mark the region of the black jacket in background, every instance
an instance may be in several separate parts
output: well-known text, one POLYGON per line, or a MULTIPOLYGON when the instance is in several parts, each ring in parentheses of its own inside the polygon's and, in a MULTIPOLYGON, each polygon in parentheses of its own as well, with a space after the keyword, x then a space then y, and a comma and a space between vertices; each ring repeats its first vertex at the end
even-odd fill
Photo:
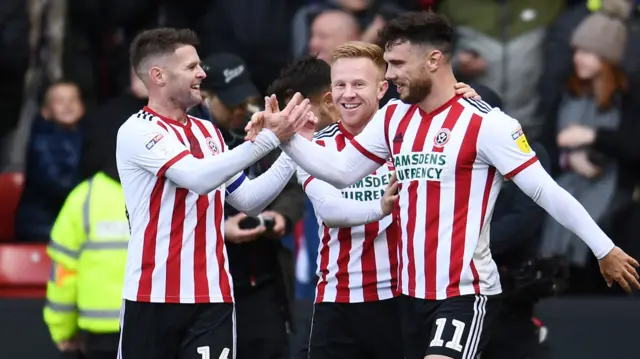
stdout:
MULTIPOLYGON (((490 246, 493 257, 499 267, 507 267, 518 266, 525 260, 536 257, 540 239, 540 230, 546 215, 545 211, 511 181, 506 181, 497 199, 490 227, 490 246)), ((550 172, 550 161, 545 149, 539 144, 532 141, 531 145, 543 167, 550 172)))

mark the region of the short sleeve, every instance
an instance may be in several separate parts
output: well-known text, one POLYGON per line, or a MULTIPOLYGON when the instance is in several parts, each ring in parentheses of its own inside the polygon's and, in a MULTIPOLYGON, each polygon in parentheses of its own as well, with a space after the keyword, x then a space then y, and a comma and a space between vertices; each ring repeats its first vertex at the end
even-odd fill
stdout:
POLYGON ((361 133, 354 138, 351 142, 354 147, 365 156, 381 165, 385 164, 390 155, 387 136, 388 124, 398 104, 391 101, 386 105, 377 111, 374 116, 361 133))
POLYGON ((498 109, 495 109, 483 117, 478 138, 478 152, 479 158, 487 164, 496 168, 506 179, 510 179, 537 161, 537 156, 528 143, 525 135, 519 122, 515 119, 507 115, 498 109))
POLYGON ((158 126, 154 126, 152 122, 144 122, 146 123, 126 124, 119 130, 117 144, 117 155, 121 161, 125 161, 127 164, 142 168, 160 177, 175 163, 189 154, 189 150, 175 138, 158 126))

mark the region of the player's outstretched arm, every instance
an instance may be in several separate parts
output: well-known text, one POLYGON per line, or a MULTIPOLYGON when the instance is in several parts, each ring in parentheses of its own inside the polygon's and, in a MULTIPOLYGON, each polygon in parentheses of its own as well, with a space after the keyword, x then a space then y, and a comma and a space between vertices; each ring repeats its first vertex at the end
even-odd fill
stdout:
POLYGON ((258 177, 252 180, 248 179, 242 172, 238 174, 228 181, 226 191, 227 195, 226 199, 234 208, 251 216, 257 216, 277 197, 287 184, 295 172, 297 166, 290 157, 282 153, 279 157, 268 170, 258 177))
POLYGON ((344 198, 340 190, 323 181, 314 178, 300 168, 298 170, 298 180, 302 185, 307 195, 314 207, 316 214, 324 223, 328 228, 339 228, 356 226, 378 221, 391 213, 397 200, 397 182, 393 176, 390 182, 384 196, 381 201, 358 201, 344 198))
POLYGON ((198 159, 189 154, 172 164, 166 171, 164 176, 179 186, 190 190, 199 194, 206 194, 219 187, 235 175, 251 165, 277 147, 279 141, 272 131, 264 129, 257 137, 253 143, 245 143, 233 149, 212 157, 207 157, 202 159, 198 159))
POLYGON ((638 274, 634 267, 638 267, 637 261, 629 256, 616 246, 599 227, 580 203, 566 191, 558 185, 544 169, 529 146, 518 121, 495 109, 474 125, 480 126, 478 141, 478 154, 480 158, 503 174, 505 178, 510 179, 526 194, 549 213, 555 220, 583 240, 599 260, 602 274, 609 285, 616 281, 625 291, 630 291, 632 287, 639 289, 638 274))
POLYGON ((340 151, 332 148, 319 146, 299 134, 294 135, 289 141, 283 143, 281 147, 296 163, 310 175, 326 182, 337 188, 341 189, 353 184, 386 163, 386 161, 390 156, 385 134, 385 117, 388 112, 392 112, 396 105, 387 104, 383 109, 378 110, 364 130, 352 140, 347 142, 344 148, 340 151))

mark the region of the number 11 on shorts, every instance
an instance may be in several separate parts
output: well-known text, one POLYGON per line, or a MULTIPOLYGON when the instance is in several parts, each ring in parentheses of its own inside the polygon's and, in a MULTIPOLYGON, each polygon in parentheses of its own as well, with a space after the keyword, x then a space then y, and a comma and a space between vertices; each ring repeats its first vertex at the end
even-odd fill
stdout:
POLYGON ((444 331, 447 320, 446 318, 440 318, 435 320, 436 330, 433 340, 429 343, 431 347, 440 347, 444 345, 445 347, 461 352, 463 348, 461 341, 465 326, 464 322, 454 319, 452 320, 452 324, 455 328, 453 338, 445 344, 442 338, 442 335, 444 331))

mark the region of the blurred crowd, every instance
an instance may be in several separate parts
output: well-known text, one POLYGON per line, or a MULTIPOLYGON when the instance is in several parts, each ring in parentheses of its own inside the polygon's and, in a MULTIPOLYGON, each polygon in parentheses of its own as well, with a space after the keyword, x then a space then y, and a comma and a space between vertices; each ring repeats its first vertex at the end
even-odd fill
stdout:
MULTIPOLYGON (((146 104, 146 90, 129 67, 128 44, 139 31, 160 26, 195 29, 201 40, 198 50, 208 77, 201 85, 203 101, 192 113, 220 126, 230 147, 244 140, 242 130, 249 116, 260 108, 261 98, 284 67, 295 59, 310 55, 329 61, 333 49, 350 40, 377 42, 379 31, 389 19, 407 10, 431 10, 445 14, 456 28, 457 40, 452 61, 459 80, 493 90, 501 98, 503 110, 521 122, 528 137, 547 149, 552 173, 561 186, 575 196, 613 239, 633 257, 640 257, 640 122, 640 1, 621 2, 624 6, 603 7, 602 0, 233 0, 110 0, 4 0, 0 2, 0 136, 1 170, 24 174, 21 196, 13 217, 0 219, 16 223, 12 241, 48 243, 53 225, 69 193, 84 180, 101 171, 118 180, 114 157, 116 132, 122 123, 146 104)), ((548 217, 536 230, 540 257, 563 259, 570 273, 570 292, 600 292, 603 287, 588 247, 548 217)), ((312 206, 307 203, 303 217, 292 215, 283 242, 295 254, 296 297, 311 299, 318 240, 312 206)), ((381 105, 395 95, 392 85, 381 105)))

